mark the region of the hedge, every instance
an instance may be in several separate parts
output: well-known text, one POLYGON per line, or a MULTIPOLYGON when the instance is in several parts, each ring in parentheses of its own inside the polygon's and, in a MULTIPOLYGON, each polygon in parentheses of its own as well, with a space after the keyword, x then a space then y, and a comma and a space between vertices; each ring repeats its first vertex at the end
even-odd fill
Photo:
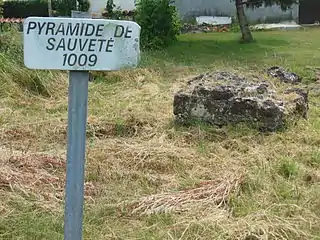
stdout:
MULTIPOLYGON (((3 18, 26 18, 30 16, 48 17, 48 4, 47 0, 30 0, 26 1, 12 0, 3 2, 3 18)), ((79 5, 80 11, 87 11, 89 7, 89 3, 88 0, 58 0, 52 0, 52 7, 56 15, 63 16, 70 16, 71 12, 73 9, 72 5, 76 5, 76 1, 78 1, 79 5)))
POLYGON ((31 16, 47 17, 48 15, 48 6, 46 1, 32 0, 34 1, 7 1, 3 2, 3 17, 6 18, 25 18, 31 16))

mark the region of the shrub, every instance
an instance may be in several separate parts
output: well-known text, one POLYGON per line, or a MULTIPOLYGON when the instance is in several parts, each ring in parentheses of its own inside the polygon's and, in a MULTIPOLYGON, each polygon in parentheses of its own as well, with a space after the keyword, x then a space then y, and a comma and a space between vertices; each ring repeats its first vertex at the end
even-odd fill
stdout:
POLYGON ((118 6, 115 5, 113 0, 108 0, 105 8, 103 13, 102 14, 103 17, 108 19, 123 20, 134 20, 134 10, 129 11, 125 10, 123 10, 118 6))
POLYGON ((125 17, 123 14, 124 10, 123 12, 120 7, 116 7, 115 5, 107 5, 104 12, 102 14, 103 17, 108 19, 121 20, 125 17))
POLYGON ((171 0, 140 0, 137 2, 137 6, 135 18, 136 22, 141 26, 141 44, 142 48, 149 49, 157 49, 162 48, 167 46, 176 40, 178 35, 180 31, 180 21, 175 6, 172 5, 173 1, 171 0))
POLYGON ((113 1, 114 0, 109 0, 107 1, 106 10, 109 16, 112 16, 113 14, 114 9, 116 6, 113 1))

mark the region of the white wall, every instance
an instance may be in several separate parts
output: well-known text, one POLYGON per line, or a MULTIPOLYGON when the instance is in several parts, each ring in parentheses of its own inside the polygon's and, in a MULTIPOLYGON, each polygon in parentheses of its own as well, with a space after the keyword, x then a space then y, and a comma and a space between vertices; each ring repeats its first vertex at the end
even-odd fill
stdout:
MULTIPOLYGON (((235 5, 233 0, 175 0, 175 4, 182 18, 193 16, 222 14, 229 16, 236 16, 236 12, 235 5)), ((281 10, 279 6, 266 7, 262 7, 257 9, 247 9, 246 12, 249 21, 263 21, 269 18, 278 19, 283 18, 281 19, 286 20, 292 18, 298 22, 298 5, 293 5, 292 9, 285 12, 281 10)), ((90 10, 92 13, 103 12, 107 2, 107 0, 89 0, 91 4, 90 10)), ((131 10, 135 8, 135 0, 114 0, 114 3, 122 8, 122 9, 131 10)))
MULTIPOLYGON (((175 4, 177 7, 182 18, 189 17, 193 15, 203 15, 206 13, 210 15, 220 14, 232 16, 236 16, 236 9, 233 0, 176 0, 175 4)), ((279 6, 266 7, 262 7, 254 10, 250 9, 246 9, 246 14, 249 21, 253 21, 264 20, 268 18, 275 18, 273 19, 282 18, 292 18, 296 20, 298 19, 298 5, 293 5, 292 8, 285 12, 281 10, 279 6)))

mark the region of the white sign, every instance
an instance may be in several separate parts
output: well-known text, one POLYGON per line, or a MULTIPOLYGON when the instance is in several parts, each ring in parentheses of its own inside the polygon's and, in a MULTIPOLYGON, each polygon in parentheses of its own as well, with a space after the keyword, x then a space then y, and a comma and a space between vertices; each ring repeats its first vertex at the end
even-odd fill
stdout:
POLYGON ((136 23, 131 21, 79 18, 69 18, 29 17, 24 22, 24 62, 27 67, 33 69, 82 70, 117 70, 122 68, 137 67, 140 57, 140 26, 136 23))

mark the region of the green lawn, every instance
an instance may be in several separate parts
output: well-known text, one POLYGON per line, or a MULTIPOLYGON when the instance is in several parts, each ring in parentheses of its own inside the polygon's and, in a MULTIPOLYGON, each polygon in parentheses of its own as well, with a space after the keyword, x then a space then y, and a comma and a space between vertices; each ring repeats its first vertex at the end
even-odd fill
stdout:
POLYGON ((256 42, 251 44, 238 44, 239 37, 239 33, 234 33, 218 34, 214 33, 200 34, 191 34, 180 36, 178 43, 170 47, 167 51, 159 53, 148 54, 148 61, 152 60, 162 67, 165 61, 168 64, 187 66, 191 66, 200 70, 213 67, 228 66, 231 68, 246 67, 250 67, 250 69, 259 70, 274 65, 281 65, 287 67, 298 73, 305 74, 310 78, 310 73, 306 72, 306 66, 318 66, 320 61, 318 53, 320 49, 318 43, 320 36, 318 29, 314 30, 287 31, 254 32, 256 42))
MULTIPOLYGON (((176 44, 163 51, 143 53, 141 65, 138 69, 107 73, 95 73, 96 81, 90 84, 87 143, 86 194, 84 217, 84 239, 188 239, 192 240, 199 239, 280 239, 301 240, 320 239, 320 132, 319 83, 315 83, 315 68, 320 66, 320 29, 307 29, 299 31, 285 31, 253 32, 256 42, 251 44, 238 44, 239 33, 215 33, 182 35, 176 44), (228 126, 221 129, 201 124, 187 128, 173 125, 172 101, 174 93, 191 77, 204 71, 235 70, 244 73, 252 72, 264 78, 267 67, 277 65, 286 67, 304 77, 302 86, 310 88, 310 111, 308 120, 302 120, 281 133, 262 134, 244 125, 228 126), (173 207, 173 199, 189 199, 181 208, 173 207), (204 186, 205 180, 214 185, 219 180, 222 191, 204 186), (162 201, 160 205, 168 212, 156 214, 155 200, 162 201), (147 207, 155 211, 148 214, 144 211, 147 207), (219 193, 225 201, 214 198, 219 193), (207 191, 207 195, 198 195, 202 191, 207 191), (178 191, 187 190, 186 195, 178 191), (196 201, 189 200, 197 197, 196 201)), ((0 54, 0 132, 0 239, 63 239, 63 227, 64 165, 66 150, 67 94, 67 74, 58 72, 31 71, 21 67, 17 58, 12 58, 11 53, 0 54)))

